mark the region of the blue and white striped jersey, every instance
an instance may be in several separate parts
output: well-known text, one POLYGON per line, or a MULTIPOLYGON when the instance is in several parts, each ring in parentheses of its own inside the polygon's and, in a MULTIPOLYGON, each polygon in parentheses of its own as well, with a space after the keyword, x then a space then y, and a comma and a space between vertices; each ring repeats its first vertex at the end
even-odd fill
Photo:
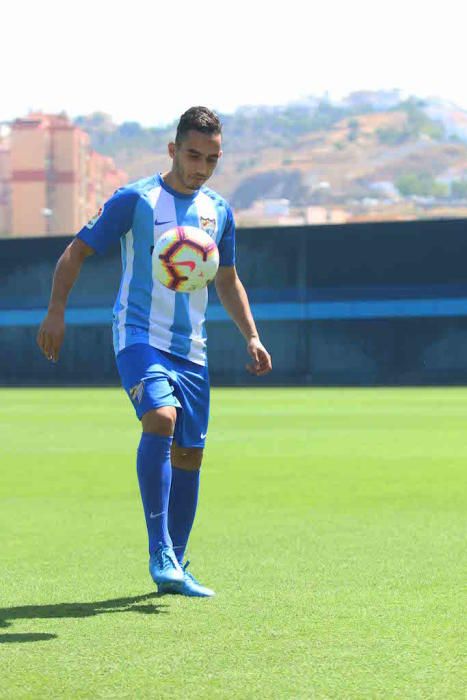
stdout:
POLYGON ((235 262, 235 226, 231 209, 225 200, 209 188, 203 187, 192 194, 184 195, 170 188, 159 174, 118 189, 99 212, 76 236, 101 254, 113 243, 120 239, 122 262, 122 279, 113 311, 113 332, 115 353, 134 343, 146 343, 201 365, 206 365, 206 346, 205 315, 208 297, 207 288, 191 293, 175 292, 164 287, 152 274, 152 250, 161 234, 176 226, 189 225, 199 227, 210 235, 218 244, 221 266, 233 266, 235 262))

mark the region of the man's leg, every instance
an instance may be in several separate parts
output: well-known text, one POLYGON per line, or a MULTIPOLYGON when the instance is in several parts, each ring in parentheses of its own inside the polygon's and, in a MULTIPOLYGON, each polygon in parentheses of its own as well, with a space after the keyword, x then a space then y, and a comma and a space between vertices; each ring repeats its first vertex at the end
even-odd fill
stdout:
POLYGON ((175 553, 180 564, 183 562, 187 544, 194 520, 198 501, 200 470, 203 453, 203 448, 186 448, 180 447, 174 442, 172 446, 171 456, 172 464, 172 476, 169 509, 169 530, 175 553))
MULTIPOLYGON (((181 566, 195 516, 198 498, 200 469, 203 453, 203 448, 184 448, 179 446, 174 442, 172 446, 172 478, 169 509, 169 528, 173 543, 174 551, 181 566)), ((214 595, 214 591, 200 584, 187 569, 188 561, 184 566, 184 578, 183 582, 174 587, 173 591, 187 596, 198 597, 210 597, 214 595)))
MULTIPOLYGON (((174 384, 174 392, 180 403, 181 409, 177 419, 172 450, 172 481, 169 508, 169 529, 178 561, 182 564, 188 540, 192 527, 197 507, 201 464, 209 417, 209 379, 206 367, 197 366, 189 362, 178 361, 177 374, 174 384)), ((199 583, 187 569, 188 561, 184 566, 184 581, 173 590, 185 596, 208 597, 214 596, 214 592, 199 583)))
POLYGON ((176 409, 172 406, 167 406, 149 411, 143 415, 141 421, 143 429, 137 455, 137 471, 140 490, 147 527, 149 544, 149 553, 153 554, 161 545, 172 547, 172 542, 169 534, 168 523, 168 508, 172 474, 170 454, 176 417, 176 409))
POLYGON ((138 478, 145 516, 148 534, 150 559, 149 564, 149 571, 160 592, 170 592, 176 584, 183 582, 184 574, 175 556, 168 528, 168 508, 170 493, 172 468, 170 457, 173 431, 176 419, 176 409, 172 406, 166 406, 146 412, 141 419, 143 430, 138 450, 137 467, 138 478))
POLYGON ((148 531, 150 551, 150 571, 161 592, 174 592, 186 595, 204 597, 213 595, 212 591, 200 585, 186 569, 182 570, 173 550, 168 525, 175 530, 181 560, 184 553, 196 510, 199 482, 199 470, 207 431, 209 412, 209 380, 207 368, 144 344, 137 344, 124 349, 117 356, 117 364, 123 384, 142 423, 143 433, 138 451, 138 475, 148 531), (179 575, 177 587, 172 581, 163 581, 159 574, 165 564, 179 575), (170 455, 173 433, 175 437, 173 469, 170 460, 170 455), (175 484, 171 492, 172 477, 175 484))
POLYGON ((180 404, 181 409, 177 418, 172 449, 172 484, 169 507, 169 529, 174 545, 174 550, 180 563, 183 561, 197 507, 200 478, 200 470, 208 428, 210 395, 208 368, 178 359, 174 384, 174 394, 180 404))
POLYGON ((148 533, 150 558, 149 567, 152 578, 160 588, 183 580, 184 576, 181 568, 174 554, 168 528, 168 508, 172 471, 170 455, 179 402, 174 395, 165 356, 151 346, 144 344, 135 344, 124 349, 117 356, 117 365, 123 385, 131 400, 142 425, 142 433, 137 455, 137 473, 148 533))

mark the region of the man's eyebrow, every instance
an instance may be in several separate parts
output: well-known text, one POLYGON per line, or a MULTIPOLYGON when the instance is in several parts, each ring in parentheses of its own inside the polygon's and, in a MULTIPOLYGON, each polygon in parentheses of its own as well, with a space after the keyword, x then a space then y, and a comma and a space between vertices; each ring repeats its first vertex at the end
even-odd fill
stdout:
MULTIPOLYGON (((188 153, 195 155, 203 155, 201 152, 193 148, 189 148, 187 149, 188 153)), ((213 154, 208 154, 207 157, 210 158, 214 158, 212 157, 219 158, 219 154, 217 153, 213 154)))

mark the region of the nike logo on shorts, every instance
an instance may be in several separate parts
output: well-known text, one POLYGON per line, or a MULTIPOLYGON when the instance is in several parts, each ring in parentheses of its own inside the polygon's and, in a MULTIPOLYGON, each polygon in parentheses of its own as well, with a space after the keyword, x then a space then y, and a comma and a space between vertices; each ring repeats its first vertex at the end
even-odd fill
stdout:
POLYGON ((204 433, 202 433, 200 436, 201 439, 205 439, 207 435, 207 433, 202 434, 204 433))

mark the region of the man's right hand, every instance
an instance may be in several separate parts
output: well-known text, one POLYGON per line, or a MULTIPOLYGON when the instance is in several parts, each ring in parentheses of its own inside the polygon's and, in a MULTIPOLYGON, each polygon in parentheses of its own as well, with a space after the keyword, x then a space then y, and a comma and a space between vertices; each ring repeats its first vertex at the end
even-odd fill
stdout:
POLYGON ((55 312, 49 311, 40 326, 37 337, 37 342, 39 347, 47 359, 54 362, 58 361, 61 347, 64 339, 65 329, 64 314, 61 312, 55 312))
POLYGON ((65 331, 64 314, 68 295, 79 274, 82 264, 87 257, 93 254, 94 250, 78 238, 74 238, 58 260, 55 270, 51 295, 47 314, 38 331, 37 340, 39 347, 48 360, 57 362, 64 337, 65 331))

